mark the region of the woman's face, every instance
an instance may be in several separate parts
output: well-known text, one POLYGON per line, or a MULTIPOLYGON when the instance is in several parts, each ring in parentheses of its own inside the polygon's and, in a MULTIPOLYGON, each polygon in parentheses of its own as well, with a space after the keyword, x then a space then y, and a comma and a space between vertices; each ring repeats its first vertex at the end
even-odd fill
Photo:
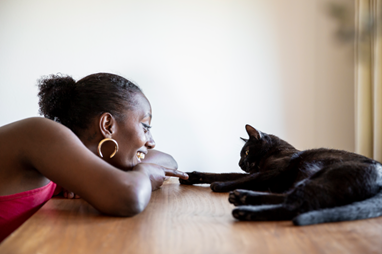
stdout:
POLYGON ((125 113, 125 119, 121 122, 117 122, 117 132, 111 137, 119 143, 119 150, 115 156, 108 161, 115 166, 124 170, 130 169, 142 161, 144 156, 147 154, 148 150, 155 147, 155 143, 150 132, 152 115, 151 106, 146 97, 142 93, 137 93, 133 98, 136 105, 125 113))

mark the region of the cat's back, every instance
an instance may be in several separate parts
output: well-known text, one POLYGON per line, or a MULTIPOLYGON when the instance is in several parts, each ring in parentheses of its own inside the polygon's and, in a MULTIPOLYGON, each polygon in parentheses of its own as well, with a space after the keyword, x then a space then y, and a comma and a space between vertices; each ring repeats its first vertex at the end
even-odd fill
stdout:
POLYGON ((299 161, 301 163, 315 163, 325 165, 329 164, 345 162, 364 163, 380 163, 362 155, 342 150, 331 149, 325 148, 319 148, 317 149, 311 149, 302 151, 296 154, 294 159, 299 161))
POLYGON ((296 153, 291 157, 290 169, 296 171, 296 179, 295 183, 298 183, 303 180, 314 175, 317 176, 328 172, 327 169, 333 170, 348 169, 350 168, 367 169, 370 174, 377 174, 378 181, 382 183, 382 164, 364 156, 350 152, 341 150, 322 148, 316 149, 304 150, 296 153))

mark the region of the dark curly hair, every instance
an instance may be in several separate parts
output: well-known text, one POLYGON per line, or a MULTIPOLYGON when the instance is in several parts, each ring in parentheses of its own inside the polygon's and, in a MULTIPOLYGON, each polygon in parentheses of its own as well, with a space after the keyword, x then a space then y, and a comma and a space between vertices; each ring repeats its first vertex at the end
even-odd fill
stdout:
POLYGON ((76 82, 72 77, 60 74, 43 77, 38 81, 39 93, 39 113, 49 119, 59 122, 72 130, 78 136, 82 130, 87 129, 92 119, 106 112, 110 113, 119 121, 123 120, 125 116, 122 112, 135 106, 134 97, 135 93, 142 93, 140 88, 128 80, 118 75, 106 73, 96 73, 85 77, 76 82))

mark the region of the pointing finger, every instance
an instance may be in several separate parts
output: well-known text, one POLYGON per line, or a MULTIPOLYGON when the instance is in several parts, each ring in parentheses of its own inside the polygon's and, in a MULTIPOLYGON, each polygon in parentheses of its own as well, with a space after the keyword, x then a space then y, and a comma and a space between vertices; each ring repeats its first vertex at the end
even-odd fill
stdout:
POLYGON ((165 175, 167 176, 171 176, 178 177, 182 179, 188 179, 189 176, 185 173, 177 170, 169 169, 165 168, 164 171, 165 171, 165 175))

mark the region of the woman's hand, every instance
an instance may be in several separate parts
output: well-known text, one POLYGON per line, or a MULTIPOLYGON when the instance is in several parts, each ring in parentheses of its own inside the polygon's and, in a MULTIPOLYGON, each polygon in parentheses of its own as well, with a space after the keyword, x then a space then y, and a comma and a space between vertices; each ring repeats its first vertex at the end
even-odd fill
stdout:
POLYGON ((180 171, 176 169, 171 169, 163 167, 164 171, 165 171, 165 175, 169 177, 171 176, 172 177, 176 177, 186 180, 189 178, 188 174, 184 172, 180 171))
POLYGON ((133 171, 140 171, 145 173, 149 178, 151 182, 152 188, 153 191, 159 189, 162 185, 167 176, 171 176, 178 177, 184 179, 188 179, 188 175, 185 173, 174 169, 170 169, 156 164, 146 163, 140 163, 133 168, 133 171))
POLYGON ((151 163, 159 165, 169 169, 178 169, 178 165, 174 158, 170 155, 160 151, 153 149, 149 149, 147 154, 145 158, 142 162, 143 163, 151 163))
POLYGON ((53 196, 58 196, 56 195, 63 196, 64 198, 73 199, 79 199, 80 197, 80 196, 71 191, 67 190, 64 188, 58 185, 57 185, 54 193, 53 196))
POLYGON ((72 199, 78 199, 81 197, 73 192, 63 189, 63 195, 65 198, 72 199))

